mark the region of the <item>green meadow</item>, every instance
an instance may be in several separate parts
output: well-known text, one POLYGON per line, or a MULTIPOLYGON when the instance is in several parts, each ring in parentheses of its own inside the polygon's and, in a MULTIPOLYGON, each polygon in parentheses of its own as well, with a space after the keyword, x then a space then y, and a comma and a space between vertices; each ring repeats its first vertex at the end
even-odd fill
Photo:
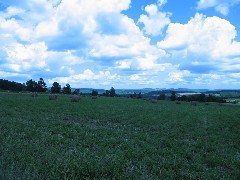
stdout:
POLYGON ((102 97, 95 99, 88 97, 82 97, 80 102, 70 102, 69 96, 62 95, 56 100, 49 101, 47 95, 40 95, 34 98, 27 94, 0 93, 0 179, 8 180, 17 179, 114 179, 233 179, 240 179, 240 107, 222 106, 215 104, 205 105, 204 103, 193 106, 186 102, 179 104, 169 101, 160 101, 153 103, 140 99, 102 97))

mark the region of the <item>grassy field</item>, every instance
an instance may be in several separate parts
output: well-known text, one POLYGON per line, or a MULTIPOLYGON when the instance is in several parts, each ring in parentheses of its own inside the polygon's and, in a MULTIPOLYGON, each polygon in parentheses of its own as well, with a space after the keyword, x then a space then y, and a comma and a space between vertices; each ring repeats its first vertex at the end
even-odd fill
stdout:
POLYGON ((187 103, 178 104, 168 101, 160 101, 156 103, 137 99, 117 98, 103 98, 93 99, 84 96, 79 103, 71 103, 68 96, 61 96, 57 101, 49 101, 45 94, 35 98, 22 94, 1 94, 0 96, 0 179, 100 179, 219 179, 240 179, 240 107, 234 107, 198 104, 197 106, 191 106, 187 103))

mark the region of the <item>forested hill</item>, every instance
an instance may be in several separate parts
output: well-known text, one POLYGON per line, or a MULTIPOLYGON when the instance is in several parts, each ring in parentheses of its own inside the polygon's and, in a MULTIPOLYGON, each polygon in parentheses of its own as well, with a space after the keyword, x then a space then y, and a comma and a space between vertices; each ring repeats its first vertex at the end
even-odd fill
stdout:
POLYGON ((37 82, 31 79, 29 80, 25 83, 21 83, 13 81, 6 80, 4 79, 0 79, 0 90, 11 91, 19 91, 17 92, 23 91, 40 92, 46 92, 47 88, 46 84, 43 79, 44 78, 40 78, 37 82))
POLYGON ((24 90, 26 86, 23 84, 17 82, 5 80, 6 79, 0 79, 0 89, 2 90, 17 91, 22 91, 24 90))

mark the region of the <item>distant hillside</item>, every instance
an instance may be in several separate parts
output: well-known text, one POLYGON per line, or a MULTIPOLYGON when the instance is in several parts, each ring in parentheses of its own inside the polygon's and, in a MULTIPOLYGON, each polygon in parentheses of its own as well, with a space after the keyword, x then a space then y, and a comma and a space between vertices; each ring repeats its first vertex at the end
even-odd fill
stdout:
POLYGON ((240 97, 240 90, 233 90, 235 91, 231 90, 223 90, 225 91, 221 91, 220 94, 221 97, 229 97, 233 98, 240 97))

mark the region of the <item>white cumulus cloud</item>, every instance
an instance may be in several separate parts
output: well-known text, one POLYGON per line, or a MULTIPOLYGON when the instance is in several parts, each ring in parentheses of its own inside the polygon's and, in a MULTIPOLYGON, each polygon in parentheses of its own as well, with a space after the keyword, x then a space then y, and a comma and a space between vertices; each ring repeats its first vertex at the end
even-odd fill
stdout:
POLYGON ((29 45, 15 44, 11 44, 5 47, 4 49, 7 55, 6 58, 6 60, 9 65, 5 65, 9 68, 18 72, 26 70, 30 70, 32 68, 42 68, 46 67, 46 60, 45 62, 47 55, 47 48, 43 41, 38 43, 29 45))
POLYGON ((172 82, 172 83, 186 81, 184 79, 185 77, 190 75, 190 72, 186 70, 182 71, 172 72, 168 74, 169 78, 169 81, 172 82))
MULTIPOLYGON (((142 14, 138 20, 139 25, 141 23, 145 24, 143 29, 146 34, 149 35, 155 36, 162 35, 162 31, 164 27, 165 27, 171 22, 170 19, 170 13, 162 12, 160 12, 157 5, 153 4, 152 4, 145 7, 145 10, 147 14, 148 15, 142 14)), ((162 1, 161 3, 163 3, 162 1)))
MULTIPOLYGON (((240 59, 240 42, 236 40, 237 30, 229 21, 215 16, 208 17, 198 13, 185 24, 177 23, 171 23, 170 17, 172 13, 162 12, 167 0, 156 0, 154 4, 147 5, 144 9, 144 13, 137 19, 133 19, 125 14, 131 4, 131 0, 23 0, 19 1, 13 0, 0 0, 1 7, 0 14, 0 74, 4 77, 38 78, 45 75, 49 82, 58 81, 62 84, 70 83, 72 87, 87 86, 108 86, 116 84, 124 86, 128 85, 133 87, 135 83, 142 86, 147 85, 155 87, 166 86, 170 83, 187 83, 192 81, 199 83, 209 78, 209 84, 215 80, 220 82, 222 77, 225 81, 229 78, 233 84, 239 79, 240 59), (199 75, 199 69, 203 69, 206 76, 199 75), (155 44, 157 38, 159 42, 155 44)), ((231 8, 240 1, 213 0, 207 1, 199 0, 198 9, 203 9, 212 7, 223 14, 227 14, 231 8)))
POLYGON ((157 4, 158 4, 159 7, 161 7, 167 3, 167 0, 158 0, 157 4))
POLYGON ((187 24, 173 23, 170 24, 167 30, 167 35, 164 40, 158 42, 158 47, 165 49, 187 49, 188 53, 191 52, 196 54, 209 56, 213 59, 217 59, 227 57, 236 56, 240 56, 240 42, 233 40, 237 37, 237 32, 235 28, 229 21, 222 19, 218 17, 206 17, 201 14, 196 14, 195 17, 190 20, 187 24))
POLYGON ((97 73, 96 73, 89 69, 85 69, 81 74, 74 74, 69 76, 63 77, 58 77, 50 79, 48 79, 48 82, 51 84, 56 81, 63 85, 67 82, 73 85, 85 84, 83 85, 88 86, 90 85, 94 87, 97 84, 103 84, 101 85, 111 84, 112 82, 119 81, 120 78, 121 77, 116 74, 111 74, 110 71, 100 71, 97 73), (87 84, 86 82, 87 80, 87 84))
POLYGON ((197 5, 197 9, 204 9, 211 8, 215 8, 216 11, 224 15, 228 15, 229 11, 229 10, 231 7, 236 5, 240 3, 240 0, 199 0, 197 5))

